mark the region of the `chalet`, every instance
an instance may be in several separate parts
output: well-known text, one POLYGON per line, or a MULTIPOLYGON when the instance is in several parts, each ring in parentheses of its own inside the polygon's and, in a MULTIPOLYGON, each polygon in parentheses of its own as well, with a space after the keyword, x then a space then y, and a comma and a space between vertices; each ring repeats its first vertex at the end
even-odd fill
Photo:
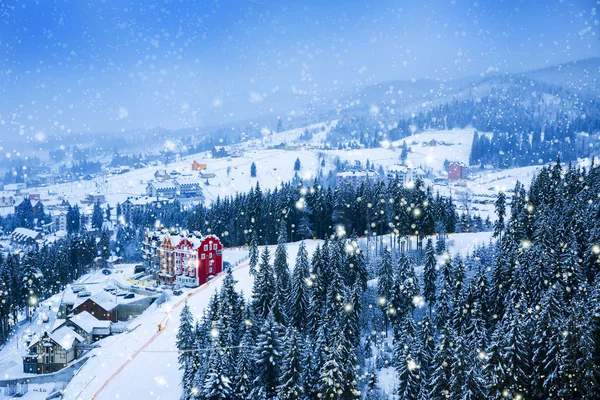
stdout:
POLYGON ((84 311, 65 320, 59 320, 62 321, 55 329, 61 326, 67 326, 73 330, 85 340, 82 343, 90 344, 94 342, 110 335, 112 322, 104 320, 99 320, 88 312, 84 311))
POLYGON ((38 218, 44 214, 44 207, 43 203, 39 200, 29 200, 29 198, 25 198, 14 204, 15 213, 26 212, 26 207, 30 204, 33 210, 33 214, 34 218, 38 218))
POLYGON ((212 154, 213 158, 221 158, 228 157, 230 154, 230 150, 228 146, 214 146, 212 149, 212 154))
POLYGON ((158 181, 169 180, 171 179, 171 175, 165 170, 157 170, 154 174, 154 179, 158 181))
POLYGON ((173 198, 177 196, 179 192, 179 186, 176 180, 168 180, 167 181, 157 182, 157 181, 149 183, 146 188, 146 192, 147 196, 156 198, 161 197, 169 198, 173 198))
POLYGON ((84 338, 69 327, 63 326, 51 333, 46 332, 41 336, 31 341, 28 347, 29 354, 23 357, 23 362, 24 372, 42 374, 55 372, 65 367, 78 356, 76 346, 85 342, 84 338))
POLYGON ((37 249, 39 242, 43 239, 43 234, 40 232, 25 228, 16 228, 11 235, 11 243, 20 249, 25 250, 33 250, 37 249))
POLYGON ((207 168, 207 164, 201 164, 194 160, 192 164, 192 171, 201 171, 206 169, 207 168))
POLYGON ((202 179, 206 179, 215 178, 216 176, 217 175, 213 172, 208 171, 206 170, 202 170, 204 171, 200 171, 200 176, 202 179))
POLYGON ((77 315, 84 312, 87 312, 99 320, 117 322, 117 308, 118 304, 113 295, 106 292, 101 292, 80 302, 79 304, 75 304, 72 310, 73 314, 77 315))
POLYGON ((449 163, 447 171, 448 171, 448 180, 455 180, 466 179, 468 175, 468 167, 463 164, 463 163, 456 162, 453 162, 449 163))

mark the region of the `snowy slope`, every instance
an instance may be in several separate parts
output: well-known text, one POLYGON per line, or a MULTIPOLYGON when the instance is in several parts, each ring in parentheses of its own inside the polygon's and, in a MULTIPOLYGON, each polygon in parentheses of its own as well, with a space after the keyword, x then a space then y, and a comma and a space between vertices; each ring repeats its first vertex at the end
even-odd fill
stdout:
MULTIPOLYGON (((181 374, 178 368, 175 340, 179 324, 179 317, 183 303, 176 305, 183 296, 180 296, 159 307, 153 306, 131 323, 136 329, 129 333, 112 336, 101 341, 102 348, 94 351, 94 355, 70 383, 65 392, 65 399, 90 399, 105 383, 140 347, 151 339, 158 332, 158 325, 168 319, 167 327, 116 376, 98 395, 97 399, 173 399, 179 397, 181 389, 179 385, 181 374)), ((213 293, 221 287, 223 275, 218 277, 199 289, 196 294, 187 299, 193 314, 200 318, 203 310, 208 304, 213 293)), ((234 278, 238 281, 237 288, 249 297, 252 290, 253 278, 248 274, 248 263, 243 263, 234 269, 234 278)), ((225 250, 225 257, 232 263, 247 254, 247 250, 225 250)), ((293 266, 300 242, 288 244, 288 262, 293 266)), ((307 249, 310 255, 321 241, 306 240, 307 249)), ((274 246, 270 246, 273 255, 274 246)))

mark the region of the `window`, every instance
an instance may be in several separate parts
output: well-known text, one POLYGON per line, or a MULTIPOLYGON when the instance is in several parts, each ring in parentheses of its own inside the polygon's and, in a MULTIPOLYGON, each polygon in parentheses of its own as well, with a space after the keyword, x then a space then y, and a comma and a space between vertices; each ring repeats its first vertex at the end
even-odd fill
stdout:
POLYGON ((213 247, 214 250, 217 250, 217 244, 214 244, 213 247))
POLYGON ((201 256, 201 260, 202 258, 204 260, 206 257, 205 253, 204 255, 203 253, 201 256))
POLYGON ((212 259, 213 254, 211 252, 209 255, 209 259, 210 257, 212 259))
POLYGON ((213 268, 211 266, 209 269, 209 273, 212 273, 213 272, 213 268))
POLYGON ((204 245, 204 251, 207 251, 208 249, 208 245, 204 245))

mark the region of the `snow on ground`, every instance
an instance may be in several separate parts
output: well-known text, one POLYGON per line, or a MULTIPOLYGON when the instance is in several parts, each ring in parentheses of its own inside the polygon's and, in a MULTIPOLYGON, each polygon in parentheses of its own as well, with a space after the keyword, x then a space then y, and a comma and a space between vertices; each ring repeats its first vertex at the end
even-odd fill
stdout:
POLYGON ((463 129, 433 131, 415 134, 394 142, 384 142, 381 148, 350 150, 335 150, 326 152, 349 161, 359 160, 364 164, 367 159, 385 168, 400 163, 401 147, 404 141, 411 150, 408 154, 407 163, 409 167, 420 167, 426 170, 430 170, 436 175, 445 176, 444 164, 445 160, 462 162, 468 165, 470 151, 475 130, 471 128, 463 129), (433 146, 428 145, 431 140, 446 143, 433 146))
MULTIPOLYGON (((157 333, 159 324, 168 319, 167 327, 115 377, 102 391, 96 399, 131 399, 136 398, 159 399, 169 399, 178 398, 181 390, 179 386, 181 375, 177 361, 176 336, 179 324, 179 317, 183 304, 176 306, 177 302, 187 294, 175 297, 165 304, 160 306, 153 305, 140 316, 131 322, 130 326, 138 327, 128 333, 111 336, 99 342, 103 347, 92 352, 94 355, 70 383, 65 392, 65 399, 89 399, 124 362, 137 350, 157 333), (136 385, 129 384, 136 381, 136 385)), ((214 292, 221 287, 223 274, 200 288, 198 292, 187 300, 193 314, 199 318, 214 292)), ((234 269, 234 277, 237 281, 237 289, 244 292, 247 297, 251 295, 253 280, 248 271, 248 263, 244 262, 234 269)), ((233 264, 247 254, 247 250, 236 249, 224 251, 226 259, 233 264)), ((294 264, 300 242, 288 244, 288 257, 290 265, 294 264)), ((310 255, 321 241, 306 240, 307 249, 310 255)), ((276 246, 270 246, 272 256, 276 246)))
MULTIPOLYGON (((90 399, 120 367, 157 334, 159 324, 167 324, 165 329, 124 367, 104 388, 96 398, 101 399, 127 399, 131 398, 170 399, 179 397, 180 389, 179 385, 181 374, 178 368, 175 339, 179 324, 179 317, 183 302, 187 298, 194 315, 200 318, 213 293, 221 287, 223 274, 198 289, 186 289, 183 295, 171 297, 165 304, 158 306, 154 304, 141 315, 129 322, 129 332, 108 337, 98 342, 102 346, 85 355, 90 358, 65 389, 65 399, 90 399), (188 295, 197 291, 193 296, 188 295)), ((22 337, 25 332, 41 332, 51 326, 57 316, 53 315, 48 324, 40 324, 37 317, 33 324, 21 327, 16 337, 20 338, 20 350, 16 352, 16 341, 14 337, 0 352, 0 368, 3 372, 3 378, 22 376, 21 356, 24 351, 22 337)), ((224 259, 234 265, 234 277, 237 282, 237 289, 243 292, 248 299, 251 295, 253 280, 249 274, 247 260, 248 250, 243 246, 224 250, 224 259)), ((465 233, 450 235, 448 243, 451 252, 465 254, 471 251, 477 244, 490 241, 491 233, 465 233)), ((107 277, 98 272, 80 278, 91 288, 95 286, 102 287, 101 282, 112 283, 113 278, 125 284, 132 271, 132 265, 122 265, 117 268, 118 272, 107 277)), ((300 242, 288 243, 288 263, 293 267, 300 242)), ((304 240, 310 257, 321 240, 304 240)), ((53 310, 57 311, 62 294, 58 294, 46 302, 51 302, 53 310)), ((24 399, 39 399, 40 392, 29 392, 24 399)), ((389 377, 380 376, 382 382, 390 379, 393 386, 393 374, 389 377)), ((273 258, 275 246, 269 246, 273 258)), ((52 386, 42 385, 48 391, 52 386)), ((365 246, 366 239, 362 238, 361 243, 365 246)), ((388 238, 383 239, 387 244, 388 238)))
MULTIPOLYGON (((144 196, 148 181, 154 180, 154 173, 159 170, 176 171, 180 174, 171 177, 188 176, 200 178, 198 171, 192 171, 192 164, 194 160, 207 165, 207 172, 215 173, 217 177, 208 179, 210 185, 202 187, 208 204, 218 196, 228 196, 240 192, 246 192, 260 182, 261 187, 273 189, 281 183, 290 181, 295 173, 293 168, 296 158, 300 159, 302 168, 299 174, 302 178, 309 179, 317 175, 321 168, 318 162, 318 150, 268 150, 267 147, 283 143, 294 144, 310 144, 316 146, 322 145, 329 130, 336 125, 337 121, 329 121, 277 133, 267 132, 261 140, 256 139, 239 145, 244 154, 240 157, 213 159, 209 151, 186 156, 166 165, 150 166, 115 175, 108 174, 89 180, 83 180, 29 189, 32 193, 37 192, 42 195, 43 200, 60 196, 76 204, 88 195, 94 193, 105 194, 109 203, 113 206, 124 201, 129 197, 144 196), (315 133, 308 143, 299 141, 299 136, 307 130, 315 133), (253 161, 257 166, 257 178, 250 178, 250 167, 253 161)), ((331 164, 324 167, 324 174, 331 168, 331 164)))

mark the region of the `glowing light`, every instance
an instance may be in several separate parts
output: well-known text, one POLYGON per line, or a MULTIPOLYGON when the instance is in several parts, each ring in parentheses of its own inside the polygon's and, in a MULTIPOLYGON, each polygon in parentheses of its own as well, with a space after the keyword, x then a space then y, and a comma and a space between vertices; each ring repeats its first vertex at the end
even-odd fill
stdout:
POLYGON ((386 298, 382 297, 381 296, 378 300, 379 305, 382 306, 386 305, 387 301, 386 298))
POLYGON ((342 225, 338 225, 336 229, 336 233, 338 237, 342 237, 346 235, 345 227, 342 225))
POLYGON ((600 254, 600 245, 596 244, 592 246, 592 250, 593 254, 597 255, 600 254))
POLYGON ((219 332, 216 328, 212 328, 214 329, 211 329, 210 333, 211 337, 216 338, 219 336, 219 332))
POLYGON ((487 359, 487 355, 485 351, 481 350, 478 353, 478 357, 480 360, 484 360, 487 359))
POLYGON ((353 311, 352 310, 353 308, 351 304, 347 304, 344 306, 344 310, 347 312, 353 311))
POLYGON ((419 366, 414 360, 410 359, 407 363, 407 367, 409 371, 414 371, 414 370, 419 368, 419 366))
POLYGON ((423 307, 425 303, 425 302, 422 296, 417 295, 413 297, 413 304, 417 307, 423 307))

